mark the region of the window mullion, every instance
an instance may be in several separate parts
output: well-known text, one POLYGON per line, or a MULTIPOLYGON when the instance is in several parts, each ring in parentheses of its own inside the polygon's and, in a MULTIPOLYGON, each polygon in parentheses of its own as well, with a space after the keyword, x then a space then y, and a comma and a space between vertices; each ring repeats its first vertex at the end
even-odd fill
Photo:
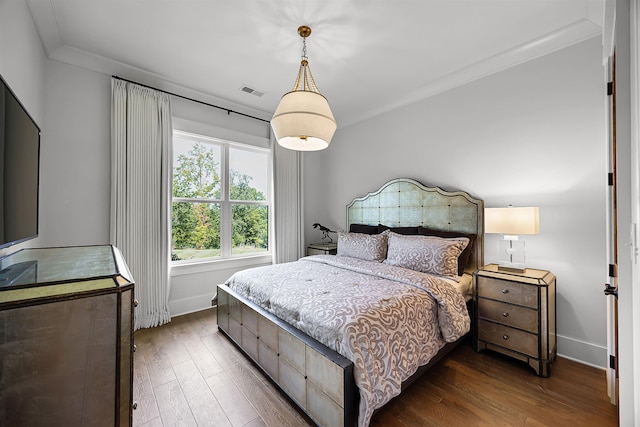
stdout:
POLYGON ((231 256, 232 250, 232 220, 230 199, 229 178, 229 144, 222 144, 222 165, 221 169, 222 173, 222 193, 221 216, 221 255, 226 258, 231 256))

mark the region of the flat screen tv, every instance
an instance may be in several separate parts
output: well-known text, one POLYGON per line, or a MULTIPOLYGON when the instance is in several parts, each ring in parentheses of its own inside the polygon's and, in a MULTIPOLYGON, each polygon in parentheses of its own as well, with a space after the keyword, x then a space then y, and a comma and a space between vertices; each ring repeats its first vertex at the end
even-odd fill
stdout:
POLYGON ((0 249, 37 237, 38 233, 39 169, 40 129, 2 77, 0 76, 1 83, 0 88, 0 249))

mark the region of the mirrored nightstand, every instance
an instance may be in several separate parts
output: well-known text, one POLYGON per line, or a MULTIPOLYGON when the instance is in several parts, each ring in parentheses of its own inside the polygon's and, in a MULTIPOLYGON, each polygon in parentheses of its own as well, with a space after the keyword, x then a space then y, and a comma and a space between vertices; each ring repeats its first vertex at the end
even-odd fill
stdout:
POLYGON ((334 242, 330 243, 322 242, 317 243, 313 243, 308 245, 307 250, 307 256, 314 255, 324 254, 333 255, 337 255, 337 243, 334 242))
POLYGON ((534 369, 539 376, 550 377, 551 365, 556 356, 557 343, 556 320, 556 277, 549 271, 527 268, 524 273, 504 272, 499 270, 497 265, 491 264, 479 269, 475 274, 475 347, 477 351, 488 349, 507 355, 526 362, 534 369))

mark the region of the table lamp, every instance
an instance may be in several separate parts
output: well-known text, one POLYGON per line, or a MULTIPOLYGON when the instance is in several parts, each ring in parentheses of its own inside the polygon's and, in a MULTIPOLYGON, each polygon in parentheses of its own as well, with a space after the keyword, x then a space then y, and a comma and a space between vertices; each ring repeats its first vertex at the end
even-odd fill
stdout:
POLYGON ((522 235, 535 234, 539 233, 539 207, 510 207, 504 208, 485 208, 485 233, 490 233, 503 234, 503 238, 499 243, 499 252, 498 269, 504 271, 523 273, 525 270, 525 241, 518 237, 522 235))

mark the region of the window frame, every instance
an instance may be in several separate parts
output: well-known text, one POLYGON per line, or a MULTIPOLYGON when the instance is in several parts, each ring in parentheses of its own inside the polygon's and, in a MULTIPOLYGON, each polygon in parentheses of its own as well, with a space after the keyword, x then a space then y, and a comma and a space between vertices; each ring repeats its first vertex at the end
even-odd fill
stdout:
MULTIPOLYGON (((220 204, 220 255, 215 257, 171 261, 171 268, 208 264, 225 263, 238 264, 238 260, 258 258, 254 261, 261 263, 273 257, 273 198, 272 184, 273 180, 272 161, 272 149, 221 138, 205 134, 181 130, 174 127, 172 136, 178 135, 185 139, 216 145, 220 147, 220 191, 221 199, 173 197, 173 181, 174 159, 172 154, 171 171, 171 207, 176 202, 220 204), (231 200, 230 195, 230 152, 232 148, 252 152, 263 153, 267 155, 266 176, 267 182, 265 200, 261 201, 245 200, 231 200), (268 242, 266 251, 246 254, 233 254, 233 241, 232 206, 237 204, 260 206, 266 206, 268 210, 268 242)), ((171 236, 173 236, 173 220, 171 220, 171 236)))

